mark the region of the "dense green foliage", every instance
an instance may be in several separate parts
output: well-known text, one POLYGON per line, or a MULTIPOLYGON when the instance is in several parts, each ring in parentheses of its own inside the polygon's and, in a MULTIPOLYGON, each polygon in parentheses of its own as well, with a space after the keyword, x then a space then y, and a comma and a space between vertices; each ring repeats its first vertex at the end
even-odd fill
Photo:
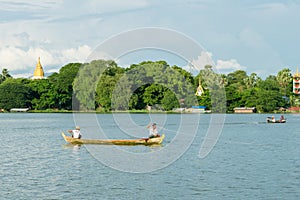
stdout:
POLYGON ((113 60, 96 60, 89 63, 71 63, 62 67, 58 73, 54 73, 46 79, 37 80, 23 79, 16 79, 12 78, 7 69, 3 69, 0 75, 0 109, 10 110, 12 108, 30 108, 33 110, 45 110, 49 109, 64 110, 99 110, 103 111, 118 110, 142 110, 151 107, 154 109, 169 111, 175 108, 183 107, 188 108, 194 105, 203 105, 214 112, 233 112, 234 107, 255 107, 260 112, 272 112, 282 107, 286 108, 292 106, 297 97, 292 94, 292 75, 290 70, 285 68, 278 72, 277 76, 270 76, 263 80, 254 73, 248 75, 244 70, 238 70, 227 75, 216 73, 210 65, 205 66, 195 77, 189 72, 177 66, 170 66, 164 61, 146 61, 138 64, 134 64, 127 68, 119 67, 113 60), (201 96, 194 95, 200 82, 204 90, 201 96))
POLYGON ((0 92, 1 96, 0 101, 0 108, 7 110, 9 110, 12 108, 26 108, 30 106, 30 101, 32 100, 31 95, 31 88, 27 86, 29 80, 25 79, 7 79, 7 80, 3 82, 0 86, 0 92))
POLYGON ((194 87, 190 79, 184 78, 190 73, 181 71, 170 67, 166 62, 162 61, 154 62, 149 61, 147 62, 143 62, 137 65, 133 65, 126 70, 116 86, 112 97, 113 103, 113 109, 118 110, 137 109, 143 109, 147 106, 166 110, 170 110, 179 106, 178 99, 185 99, 185 105, 189 107, 196 104, 196 98, 194 94, 194 87), (171 104, 166 105, 170 99, 177 100, 171 104))

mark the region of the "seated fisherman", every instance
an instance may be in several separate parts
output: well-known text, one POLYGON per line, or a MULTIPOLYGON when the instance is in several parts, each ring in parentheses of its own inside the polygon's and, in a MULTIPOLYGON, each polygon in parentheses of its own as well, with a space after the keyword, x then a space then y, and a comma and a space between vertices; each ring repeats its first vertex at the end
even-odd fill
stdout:
POLYGON ((161 137, 160 136, 158 133, 156 123, 153 123, 151 126, 150 123, 147 127, 149 130, 149 138, 161 137))
POLYGON ((76 126, 75 130, 68 130, 69 133, 71 133, 73 138, 80 139, 81 137, 80 127, 78 126, 76 126))

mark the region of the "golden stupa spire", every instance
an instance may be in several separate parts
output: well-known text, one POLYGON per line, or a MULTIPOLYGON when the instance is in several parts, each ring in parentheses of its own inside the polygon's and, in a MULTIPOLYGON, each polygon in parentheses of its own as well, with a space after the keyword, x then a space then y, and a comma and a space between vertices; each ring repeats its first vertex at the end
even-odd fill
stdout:
POLYGON ((300 76, 298 71, 298 67, 297 67, 295 76, 300 76))
POLYGON ((33 79, 40 79, 44 78, 44 72, 40 61, 40 57, 38 57, 38 61, 36 65, 36 70, 35 68, 33 79))
POLYGON ((201 84, 200 77, 199 78, 199 85, 195 94, 197 96, 201 96, 204 92, 203 88, 201 84))

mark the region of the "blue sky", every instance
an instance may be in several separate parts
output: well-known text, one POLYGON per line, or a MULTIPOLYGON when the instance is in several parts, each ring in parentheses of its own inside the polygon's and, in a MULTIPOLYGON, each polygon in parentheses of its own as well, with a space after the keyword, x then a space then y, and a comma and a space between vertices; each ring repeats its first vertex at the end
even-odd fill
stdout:
MULTIPOLYGON (((29 77, 33 73, 37 59, 40 55, 42 64, 46 73, 57 71, 64 65, 71 62, 85 62, 87 57, 102 43, 110 38, 127 31, 148 27, 154 27, 176 31, 194 40, 203 47, 203 52, 199 52, 199 69, 210 59, 221 73, 227 73, 239 69, 245 70, 249 74, 253 72, 264 78, 268 75, 276 75, 279 70, 286 67, 291 69, 293 73, 299 65, 300 25, 300 1, 294 0, 246 0, 242 1, 234 0, 221 1, 217 0, 187 0, 183 1, 175 0, 92 0, 82 1, 60 0, 48 0, 44 1, 34 0, 29 1, 13 0, 0 0, 0 69, 7 68, 14 77, 29 77)), ((123 57, 117 61, 120 66, 125 66, 145 60, 165 59, 172 65, 182 66, 186 64, 173 56, 167 55, 158 51, 154 52, 145 51, 123 57)))

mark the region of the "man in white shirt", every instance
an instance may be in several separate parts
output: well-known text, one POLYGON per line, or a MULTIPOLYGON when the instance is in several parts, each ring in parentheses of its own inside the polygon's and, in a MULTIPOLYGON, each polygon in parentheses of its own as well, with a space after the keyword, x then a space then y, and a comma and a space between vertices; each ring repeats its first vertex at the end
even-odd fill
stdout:
POLYGON ((82 138, 81 137, 80 127, 78 126, 76 126, 75 130, 68 130, 69 133, 72 133, 72 137, 78 139, 82 138))
POLYGON ((147 127, 149 130, 149 138, 161 137, 159 136, 161 135, 159 135, 157 130, 156 123, 153 123, 151 126, 150 123, 147 127))

